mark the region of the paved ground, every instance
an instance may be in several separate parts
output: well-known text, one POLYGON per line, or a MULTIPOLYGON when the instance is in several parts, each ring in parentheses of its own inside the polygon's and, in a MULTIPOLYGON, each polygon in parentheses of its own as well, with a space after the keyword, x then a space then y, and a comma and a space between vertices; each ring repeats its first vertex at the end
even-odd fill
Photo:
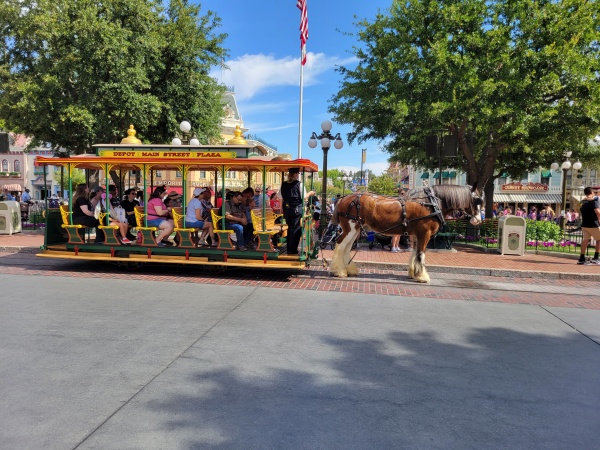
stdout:
POLYGON ((358 295, 345 292, 302 291, 258 286, 211 285, 147 279, 90 278, 86 272, 75 278, 64 269, 51 276, 0 274, 3 293, 0 300, 0 441, 6 449, 238 449, 289 448, 312 449, 418 448, 437 449, 500 448, 597 449, 600 424, 600 311, 581 309, 379 295, 358 295))
MULTIPOLYGON (((172 265, 146 265, 133 272, 117 265, 36 258, 31 251, 16 253, 2 235, 0 241, 9 251, 0 254, 0 449, 63 449, 330 448, 334 449, 395 448, 458 449, 504 448, 597 449, 600 424, 600 283, 593 272, 577 277, 578 269, 599 271, 599 267, 576 267, 573 260, 534 255, 509 258, 463 250, 459 253, 427 253, 433 281, 428 286, 409 281, 401 261, 408 255, 362 249, 356 256, 363 259, 360 278, 333 279, 322 266, 301 271, 195 270, 172 265), (366 261, 378 252, 381 261, 366 261)), ((22 235, 30 248, 40 239, 22 235)))

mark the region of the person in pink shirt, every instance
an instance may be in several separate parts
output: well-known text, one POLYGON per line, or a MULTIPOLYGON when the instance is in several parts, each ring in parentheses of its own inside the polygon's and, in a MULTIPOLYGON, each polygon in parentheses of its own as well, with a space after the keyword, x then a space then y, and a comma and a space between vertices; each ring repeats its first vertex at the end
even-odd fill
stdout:
POLYGON ((147 203, 147 224, 150 226, 159 228, 160 232, 156 238, 157 246, 162 247, 169 245, 173 244, 167 240, 174 229, 174 223, 169 210, 164 204, 163 199, 166 191, 165 187, 161 186, 155 189, 147 203))

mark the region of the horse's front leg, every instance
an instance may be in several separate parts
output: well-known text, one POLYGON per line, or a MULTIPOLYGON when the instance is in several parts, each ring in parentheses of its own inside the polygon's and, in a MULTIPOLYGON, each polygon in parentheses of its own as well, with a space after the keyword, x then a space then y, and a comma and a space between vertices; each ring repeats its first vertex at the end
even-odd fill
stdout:
POLYGON ((353 244, 360 234, 360 227, 358 223, 353 224, 353 229, 352 238, 349 245, 347 245, 345 249, 344 260, 346 264, 346 269, 348 277, 355 277, 359 276, 359 270, 355 263, 351 262, 352 258, 351 256, 352 248, 353 244))
POLYGON ((421 233, 417 234, 415 246, 411 256, 412 266, 412 275, 411 272, 411 266, 409 266, 409 276, 418 282, 427 283, 431 280, 425 266, 425 251, 431 235, 432 234, 428 231, 421 233))
POLYGON ((330 268, 330 271, 333 276, 340 277, 354 276, 358 274, 358 270, 356 269, 354 264, 347 264, 350 260, 350 251, 355 238, 356 238, 357 233, 355 224, 351 222, 345 226, 343 224, 342 227, 343 231, 334 251, 330 268))

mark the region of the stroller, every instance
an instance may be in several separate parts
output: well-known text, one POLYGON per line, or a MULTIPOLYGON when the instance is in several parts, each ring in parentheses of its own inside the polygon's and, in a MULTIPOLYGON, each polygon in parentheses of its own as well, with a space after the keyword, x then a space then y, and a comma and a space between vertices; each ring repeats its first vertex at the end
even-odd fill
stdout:
MULTIPOLYGON (((326 249, 329 244, 332 250, 335 249, 336 244, 339 237, 342 233, 342 228, 338 225, 329 224, 323 235, 320 244, 321 249, 326 249)), ((364 238, 364 234, 361 230, 361 233, 357 239, 353 243, 351 248, 354 250, 358 247, 358 240, 359 240, 364 238)))
POLYGON ((320 244, 321 249, 326 249, 329 244, 332 250, 335 248, 337 239, 341 235, 342 231, 341 227, 338 225, 329 224, 322 236, 320 244))
POLYGON ((373 232, 369 232, 367 238, 369 245, 369 249, 373 249, 375 247, 376 243, 380 245, 384 250, 387 245, 391 249, 392 237, 380 234, 373 232))

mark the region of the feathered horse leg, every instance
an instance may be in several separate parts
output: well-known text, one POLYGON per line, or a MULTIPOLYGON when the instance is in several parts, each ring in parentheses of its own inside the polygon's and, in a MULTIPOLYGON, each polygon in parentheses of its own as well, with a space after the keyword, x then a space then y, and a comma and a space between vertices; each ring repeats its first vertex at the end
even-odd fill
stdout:
POLYGON ((360 234, 360 227, 358 223, 354 221, 350 221, 351 228, 350 239, 350 244, 346 246, 344 256, 344 260, 346 264, 346 269, 348 277, 355 277, 359 276, 359 270, 355 263, 351 261, 352 257, 351 256, 352 247, 354 242, 360 234))
POLYGON ((413 271, 411 276, 409 265, 409 274, 416 282, 427 283, 431 280, 425 266, 425 253, 426 247, 429 241, 430 235, 430 231, 425 231, 419 234, 418 232, 414 250, 411 256, 412 267, 413 271))
POLYGON ((330 271, 333 276, 345 278, 350 275, 354 276, 358 275, 358 270, 354 264, 347 265, 350 260, 350 251, 353 243, 357 235, 358 224, 353 221, 346 220, 340 222, 343 231, 334 251, 330 268, 330 271))

